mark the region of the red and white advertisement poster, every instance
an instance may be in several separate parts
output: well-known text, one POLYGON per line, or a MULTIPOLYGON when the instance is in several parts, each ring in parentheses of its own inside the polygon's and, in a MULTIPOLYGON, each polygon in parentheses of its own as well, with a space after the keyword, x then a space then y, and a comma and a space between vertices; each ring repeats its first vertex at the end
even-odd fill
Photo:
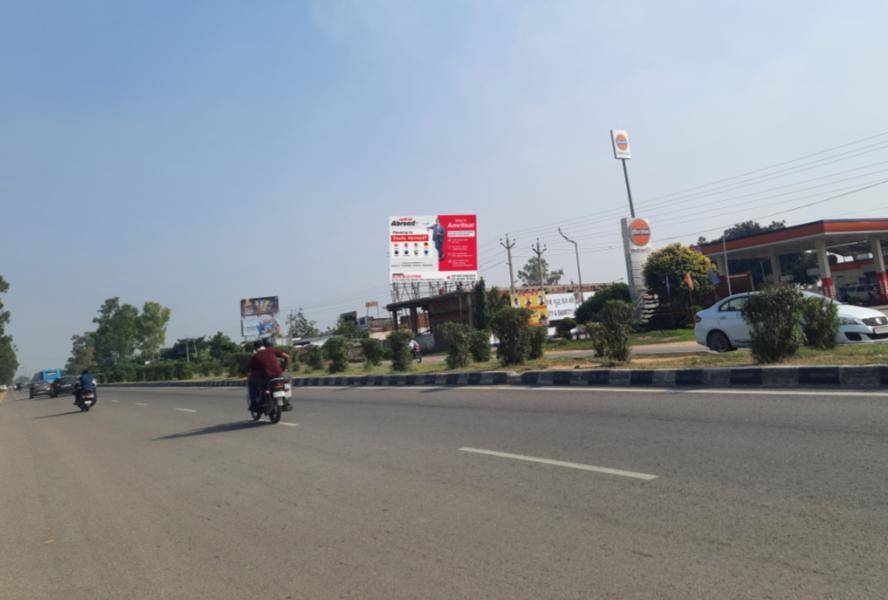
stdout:
POLYGON ((389 218, 389 263, 390 281, 394 282, 431 280, 472 282, 476 279, 478 266, 477 243, 477 215, 433 215, 429 216, 397 216, 389 218))

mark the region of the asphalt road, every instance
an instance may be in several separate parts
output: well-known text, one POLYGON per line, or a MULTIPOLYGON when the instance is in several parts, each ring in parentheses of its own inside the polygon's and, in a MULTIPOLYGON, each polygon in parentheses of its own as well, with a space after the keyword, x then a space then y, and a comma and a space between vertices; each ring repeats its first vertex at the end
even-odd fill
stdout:
POLYGON ((370 389, 297 389, 294 412, 285 413, 286 426, 248 422, 241 390, 102 390, 97 408, 79 414, 66 398, 26 400, 11 394, 0 405, 0 599, 329 599, 481 599, 600 598, 751 599, 886 598, 888 586, 888 395, 753 394, 501 389, 370 389))

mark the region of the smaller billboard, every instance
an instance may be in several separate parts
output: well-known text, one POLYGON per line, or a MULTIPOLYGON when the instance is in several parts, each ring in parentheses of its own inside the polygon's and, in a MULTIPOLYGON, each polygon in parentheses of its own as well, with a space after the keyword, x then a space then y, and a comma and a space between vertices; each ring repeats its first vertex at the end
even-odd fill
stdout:
POLYGON ((530 325, 535 326, 546 326, 549 322, 548 307, 546 293, 543 289, 534 289, 520 290, 511 295, 511 305, 515 308, 523 308, 531 310, 530 325))
MULTIPOLYGON (((547 314, 549 322, 553 322, 569 318, 574 318, 578 307, 577 296, 573 293, 551 293, 546 295, 547 307, 547 314)), ((584 301, 594 296, 594 292, 583 292, 583 299, 584 301)))
POLYGON ((615 158, 624 160, 631 159, 631 151, 628 133, 626 130, 611 130, 612 144, 615 158))
POLYGON ((282 334, 281 326, 272 315, 259 315, 244 317, 241 322, 242 336, 247 339, 257 339, 267 337, 280 337, 282 334))
POLYGON ((269 296, 271 297, 247 298, 240 301, 241 318, 262 315, 275 315, 279 313, 279 300, 277 296, 269 296))

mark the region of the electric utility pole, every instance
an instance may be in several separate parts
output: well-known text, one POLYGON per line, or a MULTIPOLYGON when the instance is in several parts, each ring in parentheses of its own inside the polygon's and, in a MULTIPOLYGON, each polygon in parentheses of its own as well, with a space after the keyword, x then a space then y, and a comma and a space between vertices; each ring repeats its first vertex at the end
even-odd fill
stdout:
POLYGON ((578 243, 575 241, 567 237, 559 226, 558 230, 559 234, 567 241, 574 245, 575 251, 576 260, 578 272, 579 292, 577 301, 580 305, 583 301, 583 288, 580 265, 580 261, 578 247, 578 243))
POLYGON ((539 285, 541 289, 544 289, 544 282, 543 263, 542 254, 547 251, 547 246, 542 246, 541 249, 539 238, 537 238, 536 243, 531 249, 537 257, 537 266, 539 278, 539 285))
POLYGON ((510 283, 510 292, 513 297, 515 293, 515 289, 512 258, 511 251, 516 244, 515 240, 510 240, 510 239, 507 233, 504 243, 501 238, 500 243, 506 250, 509 269, 510 283))

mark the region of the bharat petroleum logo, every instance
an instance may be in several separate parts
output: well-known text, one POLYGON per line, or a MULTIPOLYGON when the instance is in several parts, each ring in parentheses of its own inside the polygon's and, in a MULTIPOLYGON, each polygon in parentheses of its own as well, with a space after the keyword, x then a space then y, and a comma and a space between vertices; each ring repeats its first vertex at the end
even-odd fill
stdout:
POLYGON ((629 146, 629 141, 627 136, 623 133, 616 134, 614 139, 616 147, 619 151, 624 152, 628 150, 629 146))
POLYGON ((632 243, 637 246, 646 246, 650 240, 650 228, 648 223, 644 219, 638 218, 632 221, 629 225, 629 235, 632 243))

